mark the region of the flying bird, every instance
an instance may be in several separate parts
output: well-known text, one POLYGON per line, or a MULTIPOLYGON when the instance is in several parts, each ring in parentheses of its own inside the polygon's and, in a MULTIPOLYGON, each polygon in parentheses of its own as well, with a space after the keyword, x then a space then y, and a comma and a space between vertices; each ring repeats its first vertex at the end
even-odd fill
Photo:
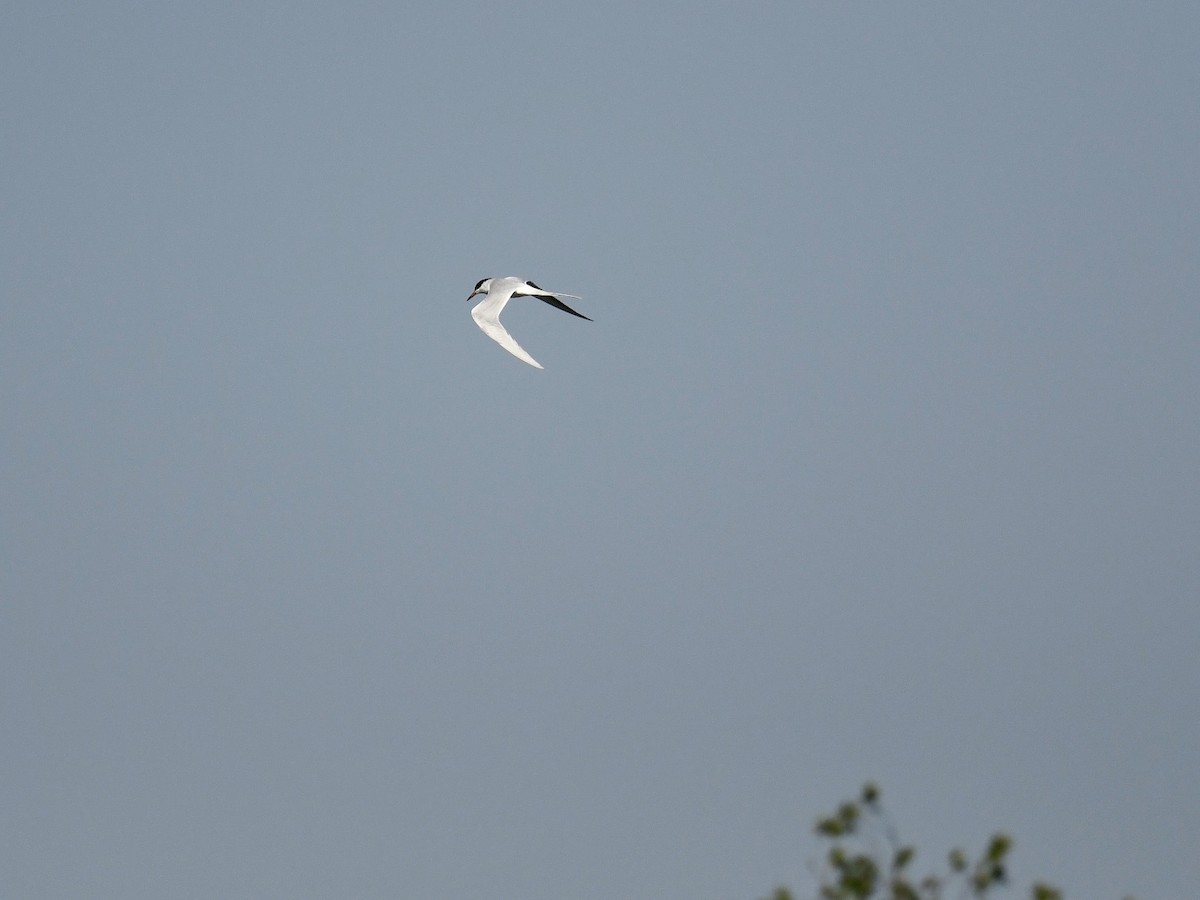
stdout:
POLYGON ((492 277, 481 279, 467 299, 469 301, 477 295, 486 294, 485 298, 471 310, 472 318, 485 334, 519 359, 539 369, 544 368, 524 350, 502 325, 498 316, 512 297, 535 297, 561 310, 588 321, 594 320, 570 308, 559 298, 583 299, 574 295, 546 291, 530 281, 514 276, 500 278, 492 277))

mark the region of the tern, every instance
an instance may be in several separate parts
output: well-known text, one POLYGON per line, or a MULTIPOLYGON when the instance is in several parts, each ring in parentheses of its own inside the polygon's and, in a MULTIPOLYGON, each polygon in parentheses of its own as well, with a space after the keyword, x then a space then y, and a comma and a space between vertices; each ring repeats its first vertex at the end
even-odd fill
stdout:
POLYGON ((546 291, 531 281, 514 276, 500 278, 489 277, 479 280, 467 301, 480 294, 486 294, 485 298, 471 310, 472 318, 485 334, 519 359, 539 369, 544 368, 523 349, 499 321, 499 315, 512 297, 535 297, 561 310, 588 321, 594 320, 570 308, 559 298, 583 299, 574 295, 546 291))

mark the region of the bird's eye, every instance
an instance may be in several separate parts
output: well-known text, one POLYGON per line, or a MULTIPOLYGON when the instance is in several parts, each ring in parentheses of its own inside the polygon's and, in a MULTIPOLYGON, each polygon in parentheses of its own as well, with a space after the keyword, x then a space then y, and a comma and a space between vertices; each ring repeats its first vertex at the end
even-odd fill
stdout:
POLYGON ((488 280, 488 278, 484 278, 479 280, 475 286, 475 290, 479 290, 484 283, 488 280))

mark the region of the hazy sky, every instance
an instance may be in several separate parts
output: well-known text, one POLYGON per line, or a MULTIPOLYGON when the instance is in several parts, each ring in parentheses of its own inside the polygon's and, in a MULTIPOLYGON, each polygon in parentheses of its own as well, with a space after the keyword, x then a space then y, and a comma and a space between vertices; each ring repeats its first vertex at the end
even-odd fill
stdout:
POLYGON ((872 777, 926 868, 958 841, 976 850, 996 827, 1016 835, 1013 882, 1050 879, 1076 900, 1179 900, 1200 882, 1200 18, 1195 3, 609 4, 257 4, 13 3, 0 30, 0 377, 3 383, 0 518, 0 896, 18 898, 761 898, 780 882, 813 894, 811 822, 872 777), (480 277, 514 274, 575 295, 591 324, 529 299, 509 305, 504 322, 546 371, 530 369, 480 334, 464 301, 480 277))

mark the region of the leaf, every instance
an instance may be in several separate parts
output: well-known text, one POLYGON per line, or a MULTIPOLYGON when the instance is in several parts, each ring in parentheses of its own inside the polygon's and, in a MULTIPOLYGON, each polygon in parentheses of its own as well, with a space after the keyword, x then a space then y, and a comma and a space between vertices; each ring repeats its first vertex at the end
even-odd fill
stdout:
POLYGON ((909 845, 898 849, 894 855, 892 866, 893 871, 899 871, 905 868, 915 856, 915 849, 909 845))
POLYGON ((879 870, 874 860, 867 855, 863 854, 846 859, 844 863, 840 868, 840 885, 850 896, 864 899, 871 896, 874 892, 878 879, 879 870))
POLYGON ((837 815, 838 819, 841 821, 846 833, 853 833, 857 822, 859 818, 859 809, 856 804, 847 802, 840 806, 837 815))
POLYGON ((986 854, 986 859, 991 862, 1000 862, 1011 849, 1013 845, 1012 839, 1007 835, 1003 833, 997 833, 991 839, 986 854))
POLYGON ((842 822, 838 819, 832 817, 829 817, 818 820, 815 830, 820 835, 828 837, 841 837, 845 832, 845 828, 842 822))

